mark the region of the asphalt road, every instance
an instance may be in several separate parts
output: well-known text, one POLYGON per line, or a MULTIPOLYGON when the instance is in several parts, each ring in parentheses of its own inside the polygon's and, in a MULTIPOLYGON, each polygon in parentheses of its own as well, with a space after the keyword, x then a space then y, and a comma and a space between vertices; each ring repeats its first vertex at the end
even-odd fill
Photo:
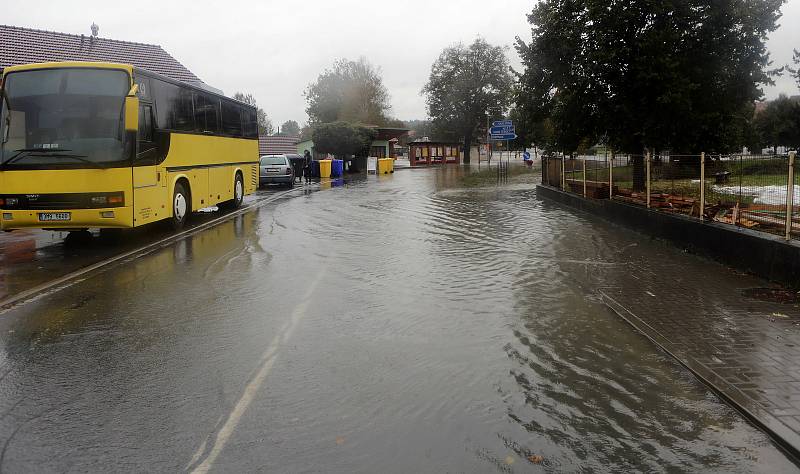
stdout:
MULTIPOLYGON (((575 262, 617 265, 631 246, 672 259, 695 258, 618 231, 538 200, 530 185, 466 190, 458 188, 458 169, 401 172, 342 184, 309 187, 124 264, 113 266, 0 314, 0 472, 210 471, 215 472, 535 472, 545 469, 569 471, 793 471, 797 468, 762 434, 673 361, 632 330, 574 278, 575 262)), ((19 275, 67 245, 57 241, 36 247, 26 260, 4 260, 5 275, 19 275)), ((61 264, 72 268, 99 256, 81 245, 79 255, 62 254, 61 264)), ((108 244, 108 255, 127 247, 129 243, 108 244)), ((53 259, 51 275, 68 271, 53 259)))

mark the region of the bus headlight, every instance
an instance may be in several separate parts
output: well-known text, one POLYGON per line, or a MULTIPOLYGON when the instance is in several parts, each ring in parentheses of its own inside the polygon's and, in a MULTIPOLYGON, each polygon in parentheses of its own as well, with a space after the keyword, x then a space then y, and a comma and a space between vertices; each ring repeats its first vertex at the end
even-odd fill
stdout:
POLYGON ((89 203, 90 207, 120 207, 124 205, 124 192, 115 192, 113 193, 107 193, 89 196, 89 203))
POLYGON ((0 197, 0 206, 7 207, 16 207, 19 203, 19 199, 15 197, 6 197, 4 198, 0 197))

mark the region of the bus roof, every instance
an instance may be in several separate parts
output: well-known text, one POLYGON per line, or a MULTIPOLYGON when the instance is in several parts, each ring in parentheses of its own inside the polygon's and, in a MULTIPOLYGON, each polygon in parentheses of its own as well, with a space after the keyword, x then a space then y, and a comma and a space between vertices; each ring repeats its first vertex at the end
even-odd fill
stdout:
POLYGON ((3 75, 13 72, 29 70, 64 68, 89 68, 112 69, 119 69, 127 71, 131 75, 133 71, 133 66, 129 64, 102 62, 70 61, 64 62, 55 62, 35 63, 11 66, 6 67, 3 71, 3 75))

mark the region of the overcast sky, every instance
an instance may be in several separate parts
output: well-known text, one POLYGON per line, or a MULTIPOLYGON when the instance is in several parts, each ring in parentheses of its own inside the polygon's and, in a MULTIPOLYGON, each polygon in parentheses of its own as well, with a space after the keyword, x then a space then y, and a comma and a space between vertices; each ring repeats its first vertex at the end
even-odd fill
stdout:
MULTIPOLYGON (((431 65, 443 48, 459 41, 469 43, 479 35, 494 44, 506 45, 512 65, 519 67, 520 61, 512 47, 516 35, 528 41, 531 31, 526 19, 535 2, 531 0, 407 0, 400 2, 354 0, 210 1, 139 0, 123 4, 108 1, 74 0, 67 2, 27 0, 3 11, 0 22, 11 25, 88 35, 92 21, 100 25, 100 37, 158 44, 205 81, 230 95, 238 91, 252 92, 276 125, 292 118, 302 124, 307 121, 303 92, 307 85, 337 58, 356 58, 363 56, 382 69, 385 83, 391 94, 392 116, 406 120, 426 117, 424 100, 419 93, 427 78, 431 65)), ((789 0, 783 7, 782 27, 771 36, 769 45, 775 65, 787 64, 791 59, 793 48, 800 49, 800 28, 788 26, 800 22, 800 0, 789 0)), ((764 91, 769 99, 781 93, 796 94, 799 90, 790 78, 782 78, 764 91)))

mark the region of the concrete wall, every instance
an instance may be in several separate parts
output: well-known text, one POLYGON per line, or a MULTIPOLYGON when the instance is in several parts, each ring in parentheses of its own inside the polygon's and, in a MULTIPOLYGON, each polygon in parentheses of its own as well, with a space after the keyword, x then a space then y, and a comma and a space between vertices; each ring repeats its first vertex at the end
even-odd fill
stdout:
POLYGON ((686 216, 670 214, 608 199, 598 200, 588 199, 547 186, 537 185, 538 197, 554 200, 615 223, 624 225, 658 238, 666 239, 691 252, 709 257, 738 269, 800 289, 800 241, 787 241, 781 237, 716 222, 702 222, 698 219, 686 216))

